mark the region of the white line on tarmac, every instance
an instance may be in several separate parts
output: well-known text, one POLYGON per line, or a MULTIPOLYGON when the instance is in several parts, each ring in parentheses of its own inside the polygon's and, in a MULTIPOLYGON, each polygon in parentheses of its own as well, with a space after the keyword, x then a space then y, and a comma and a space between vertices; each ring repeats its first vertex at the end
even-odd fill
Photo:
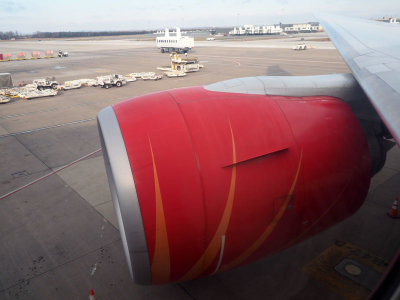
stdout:
POLYGON ((96 102, 87 102, 65 106, 59 106, 52 108, 35 111, 33 111, 22 113, 6 115, 0 115, 0 119, 5 119, 18 117, 35 114, 49 112, 56 111, 64 109, 68 109, 78 107, 87 106, 103 102, 110 101, 118 101, 128 99, 125 97, 118 97, 120 98, 115 98, 111 99, 107 98, 99 100, 96 100, 96 102))
POLYGON ((52 171, 49 173, 43 176, 36 179, 31 182, 20 187, 16 189, 1 196, 0 195, 0 200, 2 200, 26 188, 34 184, 51 176, 75 164, 99 152, 103 150, 100 148, 96 150, 72 162, 64 166, 52 171))
POLYGON ((3 135, 0 135, 0 139, 3 138, 25 134, 29 133, 36 132, 48 129, 60 127, 77 124, 92 121, 97 119, 95 118, 90 118, 88 119, 87 119, 75 121, 59 124, 34 129, 23 131, 12 133, 7 134, 3 135))
POLYGON ((242 56, 234 57, 225 56, 211 55, 195 55, 200 57, 201 56, 218 58, 231 59, 238 59, 236 60, 243 59, 254 59, 266 61, 279 61, 296 62, 315 63, 337 64, 342 62, 340 61, 334 61, 336 62, 328 61, 311 60, 291 59, 278 58, 262 57, 246 57, 242 56))

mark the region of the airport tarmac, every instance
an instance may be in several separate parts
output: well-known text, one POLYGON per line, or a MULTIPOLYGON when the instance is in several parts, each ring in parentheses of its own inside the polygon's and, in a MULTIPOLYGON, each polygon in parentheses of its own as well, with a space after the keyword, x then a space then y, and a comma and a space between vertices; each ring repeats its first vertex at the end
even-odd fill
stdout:
MULTIPOLYGON (((157 286, 140 286, 131 282, 114 214, 101 152, 96 120, 99 110, 114 103, 150 92, 187 86, 202 85, 238 77, 264 75, 309 75, 350 72, 337 51, 328 47, 297 52, 285 47, 252 47, 254 41, 239 43, 235 40, 235 47, 220 46, 221 42, 196 47, 191 54, 198 57, 205 68, 182 78, 165 78, 160 81, 136 81, 120 88, 105 89, 88 87, 62 92, 59 96, 29 100, 14 100, 0 106, 0 260, 0 299, 88 299, 89 289, 94 289, 97 299, 309 299, 365 299, 373 288, 370 281, 360 281, 342 272, 341 265, 346 259, 353 261, 372 278, 380 277, 400 245, 400 221, 386 216, 396 196, 400 195, 400 152, 397 146, 389 152, 386 166, 373 178, 367 199, 359 211, 347 220, 304 242, 255 263, 212 276, 182 283, 157 286), (8 197, 2 196, 38 179, 35 183, 8 197), (68 167, 50 176, 44 177, 64 166, 68 167)), ((0 71, 12 73, 14 84, 46 76, 55 76, 59 82, 108 74, 156 71, 156 67, 169 64, 169 54, 162 54, 149 42, 109 39, 105 41, 16 41, 0 43, 3 52, 60 49, 70 51, 70 57, 0 63, 0 71)))

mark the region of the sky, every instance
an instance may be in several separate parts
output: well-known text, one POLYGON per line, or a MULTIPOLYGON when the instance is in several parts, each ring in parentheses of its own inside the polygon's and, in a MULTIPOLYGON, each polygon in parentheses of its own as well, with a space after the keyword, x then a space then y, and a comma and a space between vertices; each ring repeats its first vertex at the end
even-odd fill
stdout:
POLYGON ((204 0, 200 1, 190 0, 175 0, 171 1, 159 0, 132 0, 128 1, 116 0, 66 0, 62 1, 54 0, 0 0, 0 31, 17 31, 21 33, 32 33, 38 31, 81 31, 148 30, 161 29, 165 27, 209 27, 213 26, 227 27, 247 24, 264 25, 278 23, 289 23, 315 21, 314 12, 326 12, 365 18, 371 18, 385 16, 400 16, 400 0, 278 0, 204 0))

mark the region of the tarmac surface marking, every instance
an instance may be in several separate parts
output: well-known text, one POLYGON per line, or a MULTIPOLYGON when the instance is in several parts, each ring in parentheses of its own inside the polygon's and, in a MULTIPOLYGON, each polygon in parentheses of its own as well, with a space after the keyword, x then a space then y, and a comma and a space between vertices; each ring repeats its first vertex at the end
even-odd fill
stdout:
POLYGON ((327 249, 303 268, 303 271, 310 275, 314 279, 318 281, 336 293, 349 300, 357 300, 366 299, 380 279, 388 265, 387 261, 364 250, 349 243, 336 240, 335 244, 327 249))

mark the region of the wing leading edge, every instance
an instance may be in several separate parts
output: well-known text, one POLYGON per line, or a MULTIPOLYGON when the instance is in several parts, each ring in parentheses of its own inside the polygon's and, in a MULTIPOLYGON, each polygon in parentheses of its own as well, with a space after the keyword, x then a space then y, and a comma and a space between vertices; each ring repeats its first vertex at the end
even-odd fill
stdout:
POLYGON ((325 30, 352 71, 354 76, 368 96, 371 102, 399 146, 400 146, 400 25, 396 24, 390 24, 373 21, 328 15, 318 15, 325 30))

